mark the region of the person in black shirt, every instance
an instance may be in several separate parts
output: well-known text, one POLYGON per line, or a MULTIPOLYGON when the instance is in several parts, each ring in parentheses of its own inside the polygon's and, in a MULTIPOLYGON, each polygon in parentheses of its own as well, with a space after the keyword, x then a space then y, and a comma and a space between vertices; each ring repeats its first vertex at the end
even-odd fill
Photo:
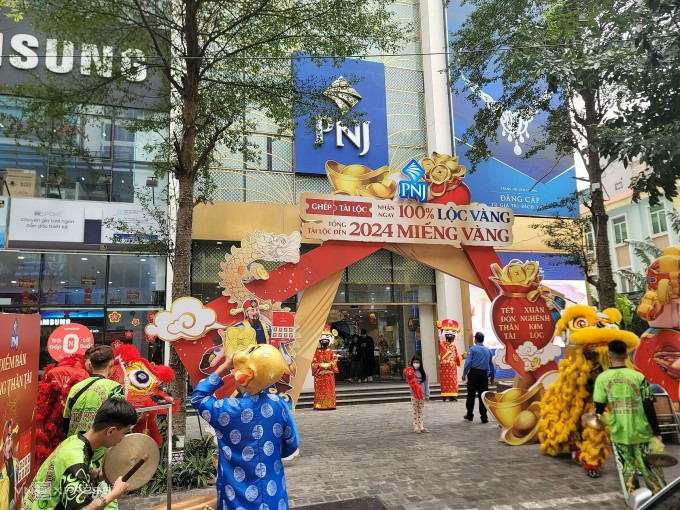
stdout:
POLYGON ((374 358, 375 344, 373 338, 367 335, 366 329, 362 329, 360 338, 361 342, 361 372, 360 379, 364 382, 372 382, 372 375, 374 367, 374 358))
POLYGON ((352 335, 349 347, 350 371, 350 382, 356 382, 359 380, 359 376, 361 361, 361 349, 360 340, 358 335, 352 335))

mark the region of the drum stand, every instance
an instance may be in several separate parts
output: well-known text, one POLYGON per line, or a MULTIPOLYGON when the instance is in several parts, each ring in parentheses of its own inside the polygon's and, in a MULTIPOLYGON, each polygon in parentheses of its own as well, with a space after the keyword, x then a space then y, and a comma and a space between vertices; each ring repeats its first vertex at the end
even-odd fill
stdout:
POLYGON ((174 403, 170 403, 166 404, 163 404, 135 409, 137 413, 141 413, 153 411, 167 410, 167 488, 167 509, 170 510, 172 503, 172 425, 172 419, 174 403))

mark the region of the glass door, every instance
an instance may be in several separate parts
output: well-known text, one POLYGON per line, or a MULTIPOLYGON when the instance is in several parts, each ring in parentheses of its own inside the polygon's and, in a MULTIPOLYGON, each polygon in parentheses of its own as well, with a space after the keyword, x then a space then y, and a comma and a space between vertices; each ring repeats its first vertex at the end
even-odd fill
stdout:
POLYGON ((395 381, 404 379, 402 373, 412 354, 419 348, 418 321, 418 305, 397 305, 387 304, 351 305, 344 303, 338 303, 333 306, 328 322, 338 331, 338 340, 334 348, 339 360, 338 381, 348 380, 352 375, 352 366, 350 349, 353 335, 360 335, 363 329, 374 341, 373 361, 370 365, 370 374, 374 381, 395 381))

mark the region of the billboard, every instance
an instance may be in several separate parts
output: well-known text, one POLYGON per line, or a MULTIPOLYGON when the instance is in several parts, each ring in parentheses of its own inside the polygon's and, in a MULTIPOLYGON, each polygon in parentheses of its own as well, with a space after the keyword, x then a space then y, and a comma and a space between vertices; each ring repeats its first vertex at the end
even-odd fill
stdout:
MULTIPOLYGON (((524 155, 541 136, 547 114, 539 114, 528 120, 521 120, 514 128, 515 112, 505 111, 499 128, 497 142, 488 142, 492 157, 477 166, 476 172, 466 175, 466 184, 474 190, 475 200, 491 206, 511 208, 515 214, 534 216, 555 216, 556 209, 540 211, 540 207, 556 202, 576 190, 575 172, 573 157, 559 157, 554 150, 547 148, 525 160, 524 155)), ((453 130, 461 163, 470 169, 470 163, 466 155, 469 148, 461 140, 462 135, 474 122, 474 116, 479 108, 490 104, 501 95, 501 83, 496 82, 479 87, 462 76, 451 76, 454 87, 452 94, 453 110, 453 130), (472 90, 479 101, 479 106, 475 106, 467 97, 472 90)), ((474 8, 468 3, 462 5, 462 0, 454 0, 447 4, 448 33, 452 33, 459 29, 474 8)), ((558 214, 565 216, 577 214, 562 207, 558 214)), ((453 52, 450 59, 455 60, 456 56, 453 52)))
POLYGON ((37 249, 47 247, 90 251, 125 250, 131 242, 140 242, 157 240, 157 236, 153 234, 158 228, 147 209, 138 204, 70 201, 36 198, 14 198, 11 203, 7 247, 14 248, 37 249), (111 221, 124 221, 134 232, 118 232, 112 225, 111 221), (142 231, 151 233, 141 239, 138 233, 142 231))
POLYGON ((312 121, 316 127, 312 132, 309 128, 309 119, 301 115, 296 116, 295 143, 295 172, 299 174, 326 175, 326 161, 334 161, 344 164, 358 164, 375 169, 389 164, 388 149, 387 117, 384 64, 358 60, 347 60, 335 68, 330 60, 326 61, 319 67, 312 61, 301 56, 294 63, 295 78, 298 83, 307 83, 314 82, 325 90, 324 94, 337 105, 339 115, 348 113, 357 114, 358 123, 354 125, 345 125, 341 122, 331 123, 321 118, 312 121))
POLYGON ((24 488, 30 482, 31 474, 36 466, 32 465, 32 453, 35 448, 34 411, 38 389, 38 373, 40 342, 38 340, 40 336, 39 314, 0 314, 0 426, 2 430, 0 437, 0 508, 20 508, 20 498, 24 488))

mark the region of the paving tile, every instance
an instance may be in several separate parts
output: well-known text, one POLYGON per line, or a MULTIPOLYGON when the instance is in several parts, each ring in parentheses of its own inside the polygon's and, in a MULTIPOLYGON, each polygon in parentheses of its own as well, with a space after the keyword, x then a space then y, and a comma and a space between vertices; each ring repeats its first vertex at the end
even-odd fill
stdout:
MULTIPOLYGON (((459 510, 517 510, 613 508, 621 509, 624 505, 613 459, 607 461, 601 479, 590 479, 568 456, 553 458, 541 453, 538 445, 511 447, 498 441, 499 427, 491 424, 469 423, 462 420, 465 406, 431 401, 425 408, 425 422, 432 434, 415 435, 411 432, 410 403, 398 403, 339 407, 334 413, 321 413, 306 409, 296 411, 295 417, 301 437, 301 455, 285 468, 291 507, 296 509, 312 505, 329 505, 362 498, 379 498, 389 510, 441 510, 447 508, 459 510)), ((122 498, 119 510, 144 510, 165 500, 161 499, 122 498)), ((667 480, 680 476, 680 464, 666 470, 667 480)), ((680 458, 680 445, 667 445, 667 452, 680 458)), ((206 493, 202 490, 178 493, 173 499, 206 493)), ((189 420, 189 435, 198 433, 198 421, 189 420)))

